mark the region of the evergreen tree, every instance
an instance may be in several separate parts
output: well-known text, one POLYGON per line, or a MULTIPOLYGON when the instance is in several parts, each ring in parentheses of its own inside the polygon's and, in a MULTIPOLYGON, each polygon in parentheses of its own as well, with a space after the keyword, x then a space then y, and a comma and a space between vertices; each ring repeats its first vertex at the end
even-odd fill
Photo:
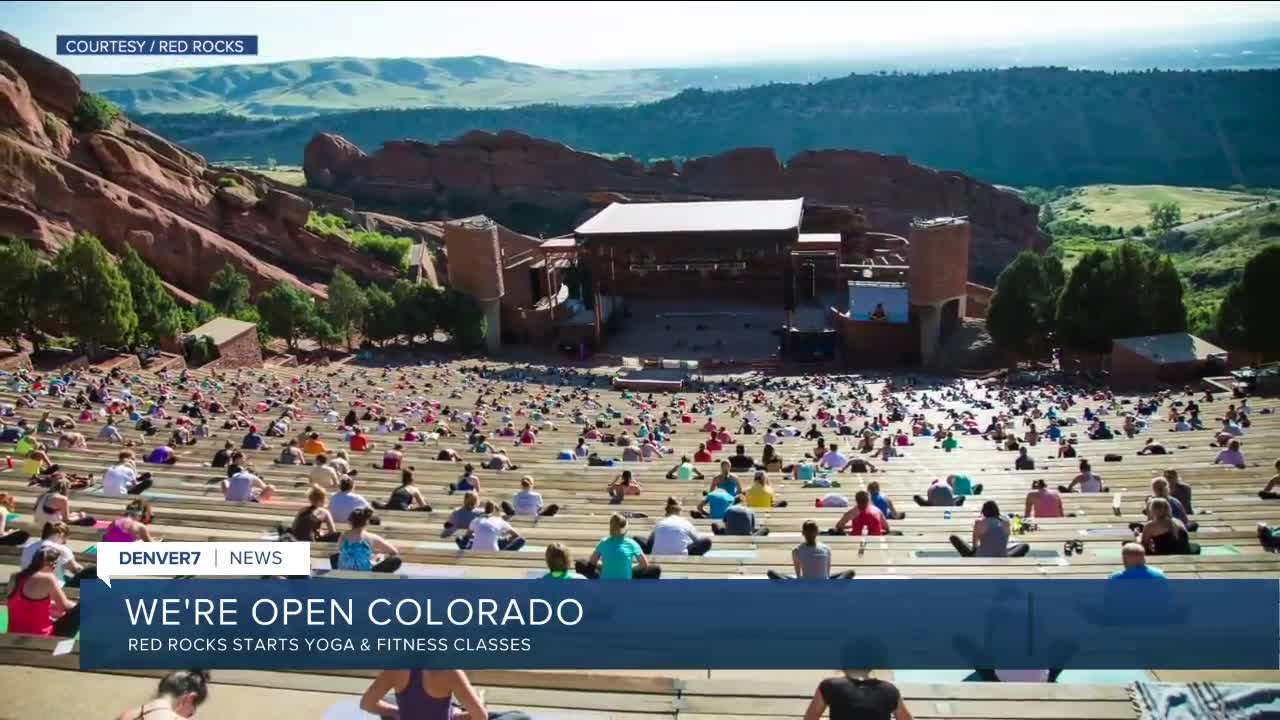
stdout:
POLYGON ((1280 286, 1280 245, 1270 245, 1257 253, 1246 263, 1241 280, 1230 287, 1219 309, 1216 326, 1219 339, 1224 343, 1251 351, 1272 354, 1280 350, 1280 333, 1276 332, 1275 308, 1276 288, 1280 286))
POLYGON ((1108 315, 1123 311, 1110 306, 1109 290, 1107 286, 1111 274, 1106 271, 1110 256, 1105 250, 1096 249, 1082 256, 1072 271, 1060 295, 1057 308, 1055 324, 1062 346, 1070 349, 1101 354, 1109 351, 1112 336, 1106 321, 1108 315))
POLYGON ((128 282, 135 311, 138 317, 138 340, 144 343, 156 343, 165 338, 175 338, 184 330, 184 317, 173 297, 164 286, 158 274, 130 246, 121 261, 120 268, 128 282))
POLYGON ((239 317, 245 309, 251 306, 250 297, 250 283, 247 277, 231 265, 227 264, 212 277, 207 293, 208 300, 220 314, 231 317, 239 317))
POLYGON ((482 344, 487 332, 487 320, 478 302, 470 296, 450 288, 444 295, 445 320, 443 326, 451 334, 458 349, 464 352, 469 352, 478 349, 482 344))
POLYGON ((57 274, 57 285, 60 289, 58 300, 59 315, 64 328, 81 343, 92 357, 101 345, 123 345, 133 337, 138 325, 138 320, 128 282, 118 266, 97 238, 83 232, 58 254, 54 264, 57 274))
POLYGON ((1046 355, 1050 348, 1058 293, 1061 289, 1061 264, 1056 258, 1044 257, 1030 251, 1023 251, 999 276, 987 317, 987 328, 993 339, 1000 348, 1021 358, 1037 358, 1046 355))
POLYGON ((400 315, 393 298, 387 291, 375 285, 371 285, 366 290, 367 305, 364 320, 364 336, 372 342, 380 344, 396 337, 400 334, 400 315))
POLYGON ((257 303, 258 311, 269 333, 276 337, 284 338, 289 349, 295 349, 298 339, 312 324, 316 313, 313 299, 310 295, 293 285, 285 282, 281 282, 273 288, 260 296, 257 303))
POLYGON ((416 342, 416 337, 426 335, 429 342, 436 329, 441 313, 442 299, 439 290, 429 285, 411 283, 405 280, 398 280, 392 287, 391 294, 400 314, 400 331, 407 336, 410 344, 416 342))
POLYGON ((352 277, 340 268, 336 268, 328 289, 328 300, 325 316, 330 326, 350 348, 352 332, 361 326, 368 305, 368 301, 364 292, 352 277))
POLYGON ((53 270, 39 256, 27 241, 8 237, 0 247, 0 298, 4 298, 5 310, 0 316, 0 335, 8 339, 16 349, 19 338, 24 337, 30 342, 34 351, 38 353, 43 348, 44 335, 39 328, 46 326, 51 318, 50 310, 53 289, 58 286, 49 280, 53 270))

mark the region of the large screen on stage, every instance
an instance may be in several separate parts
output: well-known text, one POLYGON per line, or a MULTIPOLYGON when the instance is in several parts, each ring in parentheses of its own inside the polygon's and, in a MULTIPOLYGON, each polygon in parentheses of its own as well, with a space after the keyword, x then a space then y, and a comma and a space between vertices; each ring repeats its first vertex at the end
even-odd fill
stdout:
POLYGON ((900 324, 909 323, 909 299, 907 286, 899 284, 867 283, 851 283, 849 287, 850 301, 850 314, 853 319, 861 321, 876 321, 900 324))

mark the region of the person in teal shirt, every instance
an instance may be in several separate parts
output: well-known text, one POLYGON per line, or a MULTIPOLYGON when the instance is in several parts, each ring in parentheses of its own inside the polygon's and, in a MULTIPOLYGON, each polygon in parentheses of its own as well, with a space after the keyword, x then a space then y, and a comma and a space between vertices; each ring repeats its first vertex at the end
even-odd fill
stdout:
POLYGON ((628 521, 625 516, 615 512, 610 518, 609 537, 602 539, 588 560, 575 562, 575 568, 580 575, 590 579, 620 580, 643 579, 656 579, 660 577, 660 567, 649 562, 639 544, 627 535, 628 521))
POLYGON ((716 489, 706 494, 696 510, 691 513, 691 517, 698 519, 707 518, 715 520, 723 519, 727 510, 737 501, 737 497, 720 488, 716 489))
POLYGON ((974 484, 969 476, 962 474, 952 474, 948 479, 956 496, 962 496, 977 495, 981 494, 983 487, 982 483, 974 484))

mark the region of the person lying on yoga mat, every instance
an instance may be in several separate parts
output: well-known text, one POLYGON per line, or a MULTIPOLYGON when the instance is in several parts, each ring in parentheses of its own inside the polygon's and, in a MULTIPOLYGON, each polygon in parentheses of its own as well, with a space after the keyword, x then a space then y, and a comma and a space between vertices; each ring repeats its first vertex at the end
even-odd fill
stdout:
POLYGON ((1002 516, 996 501, 984 501, 980 516, 974 523, 971 543, 967 543, 957 535, 950 536, 950 542, 962 557, 1023 557, 1030 551, 1029 545, 1021 543, 1009 546, 1009 538, 1012 529, 1007 519, 1002 516))
POLYGON ((1200 555, 1200 545, 1190 542, 1186 526, 1180 521, 1173 517, 1170 504, 1166 498, 1156 497, 1151 500, 1147 507, 1148 521, 1142 528, 1138 539, 1149 555, 1200 555))
POLYGON ((207 700, 209 693, 210 674, 203 670, 172 671, 161 678, 155 698, 134 709, 126 710, 116 720, 188 720, 196 717, 199 707, 207 700))
POLYGON ((432 506, 426 503, 419 488, 415 486, 415 478, 413 469, 403 469, 401 473, 401 485, 393 489, 387 502, 374 501, 370 504, 376 509, 384 510, 432 512, 432 506))
POLYGON ((82 512, 73 511, 68 495, 70 491, 70 482, 64 478, 58 478, 52 482, 48 491, 38 497, 35 503, 33 515, 33 524, 38 527, 42 527, 46 522, 64 522, 69 525, 82 526, 92 526, 96 523, 94 518, 82 512))
POLYGON ((460 670, 386 670, 379 673, 360 699, 360 709, 382 718, 396 718, 400 720, 460 720, 464 717, 469 720, 529 720, 529 716, 519 711, 489 713, 480 694, 471 685, 465 672, 460 670), (394 704, 385 700, 385 696, 393 691, 396 696, 394 704), (453 703, 456 697, 464 712, 457 712, 453 703))
POLYGON ((334 569, 388 573, 393 572, 401 567, 403 561, 398 555, 398 549, 379 536, 366 530, 373 516, 373 508, 360 508, 353 511, 349 518, 350 529, 341 534, 338 541, 338 552, 330 556, 331 565, 334 569))
POLYGON ((646 540, 638 541, 642 549, 646 554, 690 556, 701 556, 710 550, 713 542, 712 537, 699 534, 689 520, 681 516, 682 505, 676 497, 667 497, 665 509, 665 517, 656 523, 655 527, 646 540))
POLYGON ((10 579, 7 597, 8 633, 55 637, 72 637, 79 631, 80 619, 79 607, 66 597, 56 573, 59 554, 54 548, 46 547, 35 552, 28 565, 10 579))
POLYGON ((639 543, 627 535, 629 521, 621 513, 614 513, 609 520, 609 535, 600 541, 590 557, 585 561, 580 560, 575 563, 575 569, 581 575, 590 579, 621 580, 642 579, 658 579, 661 574, 661 567, 649 561, 639 543))
POLYGON ((855 570, 849 570, 834 574, 830 573, 831 565, 831 551, 828 546, 818 541, 819 527, 816 521, 808 520, 802 524, 803 542, 793 549, 792 556, 794 575, 781 574, 773 570, 767 571, 767 576, 773 580, 800 579, 812 579, 816 580, 833 579, 851 579, 855 577, 855 570))

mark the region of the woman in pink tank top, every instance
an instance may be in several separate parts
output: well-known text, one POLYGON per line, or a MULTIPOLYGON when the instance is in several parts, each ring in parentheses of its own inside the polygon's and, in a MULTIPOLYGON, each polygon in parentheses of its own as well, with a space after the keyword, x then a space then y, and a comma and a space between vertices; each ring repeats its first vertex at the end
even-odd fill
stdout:
POLYGON ((127 506, 124 516, 112 522, 108 527, 103 537, 103 542, 132 542, 139 541, 150 542, 154 541, 147 526, 153 517, 149 504, 142 500, 134 500, 127 506))
POLYGON ((70 602, 62 591, 55 570, 59 557, 58 551, 49 546, 36 552, 28 566, 11 578, 7 601, 8 617, 8 632, 44 636, 73 637, 79 630, 80 618, 78 605, 70 602))

